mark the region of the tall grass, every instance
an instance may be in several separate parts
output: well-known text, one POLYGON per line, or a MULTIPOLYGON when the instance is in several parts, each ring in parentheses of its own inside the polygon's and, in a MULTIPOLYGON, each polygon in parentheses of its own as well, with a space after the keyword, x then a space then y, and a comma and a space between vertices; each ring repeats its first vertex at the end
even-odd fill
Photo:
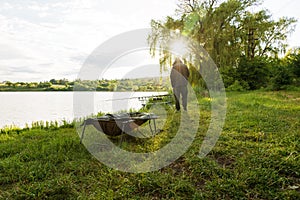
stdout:
POLYGON ((64 128, 73 128, 75 124, 75 120, 71 121, 63 120, 59 121, 55 120, 56 121, 36 121, 31 123, 31 125, 30 125, 27 123, 26 123, 24 128, 21 128, 15 125, 7 125, 0 129, 0 134, 9 134, 16 133, 18 134, 25 131, 28 131, 36 129, 41 130, 55 129, 64 128))

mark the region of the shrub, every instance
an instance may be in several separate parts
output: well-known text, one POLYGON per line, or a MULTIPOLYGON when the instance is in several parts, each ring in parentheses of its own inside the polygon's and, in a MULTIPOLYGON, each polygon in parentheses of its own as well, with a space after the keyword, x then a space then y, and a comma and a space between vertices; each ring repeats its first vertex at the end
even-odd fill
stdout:
POLYGON ((287 86, 292 84, 293 80, 292 74, 290 72, 288 68, 283 66, 280 66, 275 68, 273 77, 271 79, 271 87, 273 90, 277 90, 286 89, 287 86))
POLYGON ((241 82, 237 80, 235 80, 235 82, 226 89, 229 91, 244 91, 249 89, 249 87, 248 83, 243 81, 241 82))
POLYGON ((241 83, 243 81, 248 84, 250 90, 261 89, 259 88, 266 87, 269 81, 269 75, 270 73, 268 67, 268 61, 265 59, 260 57, 256 57, 251 60, 250 60, 246 58, 241 58, 241 60, 237 69, 237 75, 238 79, 241 83))

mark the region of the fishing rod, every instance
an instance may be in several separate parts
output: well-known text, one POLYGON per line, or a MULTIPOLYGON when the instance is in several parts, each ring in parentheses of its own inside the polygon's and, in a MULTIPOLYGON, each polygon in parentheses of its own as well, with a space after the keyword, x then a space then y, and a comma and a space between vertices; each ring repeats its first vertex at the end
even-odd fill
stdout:
POLYGON ((161 94, 157 95, 144 96, 134 97, 122 98, 112 99, 108 99, 103 101, 115 101, 122 100, 133 99, 137 99, 141 101, 143 101, 147 100, 151 98, 153 98, 153 100, 162 100, 164 96, 165 97, 169 97, 172 95, 168 94, 161 94))

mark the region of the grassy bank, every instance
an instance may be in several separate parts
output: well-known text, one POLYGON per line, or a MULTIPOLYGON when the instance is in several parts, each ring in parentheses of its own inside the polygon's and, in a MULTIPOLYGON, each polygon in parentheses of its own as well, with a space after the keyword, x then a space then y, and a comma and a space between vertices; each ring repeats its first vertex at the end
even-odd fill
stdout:
MULTIPOLYGON (((208 127, 210 118, 210 100, 206 98, 200 98, 200 127, 196 138, 189 150, 175 162, 159 171, 140 174, 125 173, 111 169, 102 164, 93 157, 79 141, 79 138, 74 128, 67 127, 63 128, 35 129, 0 134, 0 199, 124 199, 250 199, 300 199, 300 172, 299 167, 300 159, 299 155, 300 147, 300 92, 256 92, 234 93, 236 92, 227 93, 228 101, 226 122, 222 134, 213 150, 203 160, 197 157, 204 136, 208 127)), ((172 124, 167 125, 159 135, 148 141, 126 138, 123 146, 131 149, 150 146, 155 144, 158 148, 166 144, 160 140, 172 132, 172 124)), ((174 118, 178 117, 179 113, 175 113, 174 118)))

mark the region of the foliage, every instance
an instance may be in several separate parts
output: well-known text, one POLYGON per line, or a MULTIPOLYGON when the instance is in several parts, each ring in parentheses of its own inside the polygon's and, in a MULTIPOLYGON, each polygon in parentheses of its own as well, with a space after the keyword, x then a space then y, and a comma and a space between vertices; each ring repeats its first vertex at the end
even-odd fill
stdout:
POLYGON ((235 82, 227 88, 227 91, 237 91, 242 92, 240 91, 244 91, 248 88, 244 88, 238 80, 235 80, 235 82))
POLYGON ((293 80, 292 70, 287 63, 282 60, 274 60, 272 63, 272 72, 270 80, 270 86, 272 90, 279 90, 286 89, 287 86, 292 84, 293 80))
MULTIPOLYGON (((269 59, 277 58, 279 54, 286 52, 287 44, 286 40, 288 35, 294 31, 296 19, 292 18, 282 17, 276 21, 272 17, 267 10, 262 9, 255 12, 250 12, 250 9, 260 4, 261 0, 225 0, 221 1, 213 0, 202 1, 198 0, 181 0, 178 8, 176 12, 176 18, 168 16, 165 20, 152 20, 151 25, 152 31, 148 39, 151 48, 150 53, 153 55, 157 54, 158 49, 161 60, 161 64, 163 68, 171 65, 174 56, 172 52, 171 42, 183 36, 204 48, 209 54, 219 68, 221 72, 225 72, 225 84, 227 87, 233 84, 236 80, 247 83, 250 89, 255 89, 265 87, 269 84, 268 79, 272 72, 268 70, 269 59), (178 35, 179 31, 182 36, 178 35)), ((184 55, 186 61, 193 67, 201 71, 201 66, 203 57, 199 48, 194 45, 188 45, 188 55, 184 55)), ((197 82, 200 78, 191 76, 192 82, 197 82)))
POLYGON ((249 87, 249 89, 253 90, 262 88, 267 86, 269 76, 268 65, 267 61, 263 58, 259 57, 256 57, 251 60, 246 59, 248 58, 243 57, 240 62, 237 68, 236 72, 237 80, 241 81, 246 82, 249 87))
MULTIPOLYGON (((216 63, 218 67, 229 66, 234 66, 238 60, 240 56, 245 56, 248 58, 252 58, 256 56, 265 56, 271 53, 277 54, 281 51, 285 50, 286 45, 285 41, 289 33, 293 31, 293 25, 296 21, 295 19, 283 17, 276 21, 272 20, 271 15, 265 10, 261 10, 252 14, 248 9, 260 3, 258 0, 247 1, 241 0, 228 0, 219 2, 215 0, 205 1, 192 1, 182 0, 177 12, 180 18, 174 19, 168 16, 166 21, 151 21, 152 32, 148 39, 152 49, 151 52, 154 54, 157 47, 161 48, 162 64, 167 64, 170 59, 168 41, 174 36, 173 31, 177 29, 185 36, 195 41, 200 44, 205 48, 216 63)), ((189 48, 192 57, 197 57, 198 49, 189 48)))
POLYGON ((294 79, 295 83, 295 85, 300 86, 300 47, 298 48, 296 48, 289 51, 285 57, 283 61, 284 62, 286 63, 288 68, 290 69, 290 73, 292 74, 292 78, 294 79))

